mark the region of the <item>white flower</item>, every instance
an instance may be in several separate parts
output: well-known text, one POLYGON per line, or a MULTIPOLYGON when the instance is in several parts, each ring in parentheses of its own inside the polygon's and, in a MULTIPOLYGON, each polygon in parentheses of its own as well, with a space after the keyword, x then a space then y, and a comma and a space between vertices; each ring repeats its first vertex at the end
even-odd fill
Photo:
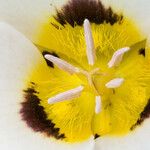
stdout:
MULTIPOLYGON (((34 44, 37 40, 37 31, 38 27, 45 23, 51 12, 52 14, 53 7, 49 4, 60 6, 65 2, 61 0, 56 1, 42 0, 44 1, 38 0, 34 1, 26 0, 0 0, 0 22, 0 32, 0 149, 5 150, 26 150, 24 149, 33 150, 101 150, 149 150, 150 148, 149 137, 150 139, 150 119, 146 119, 143 124, 129 134, 122 137, 106 136, 97 138, 95 141, 93 137, 84 142, 72 144, 60 142, 46 137, 38 133, 33 132, 30 128, 28 128, 22 120, 19 114, 20 108, 20 104, 23 100, 23 93, 22 91, 25 87, 24 83, 28 78, 28 74, 33 70, 36 65, 40 62, 45 65, 44 59, 34 44), (3 22, 11 24, 11 26, 3 22)), ((150 2, 147 0, 135 0, 131 1, 121 0, 123 1, 115 0, 108 0, 103 2, 110 5, 117 9, 123 10, 123 14, 124 13, 134 19, 137 24, 142 30, 146 37, 150 36, 150 31, 149 27, 150 23, 150 8, 150 2)), ((38 70, 39 72, 42 70, 38 70)))

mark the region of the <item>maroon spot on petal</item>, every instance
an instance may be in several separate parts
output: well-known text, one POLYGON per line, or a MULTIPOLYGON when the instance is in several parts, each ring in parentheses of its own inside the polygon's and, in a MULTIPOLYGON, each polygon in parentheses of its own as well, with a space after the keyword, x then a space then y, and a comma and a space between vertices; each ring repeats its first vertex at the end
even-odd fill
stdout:
MULTIPOLYGON (((59 56, 54 52, 49 52, 45 50, 45 51, 42 52, 43 57, 44 55, 49 54, 59 58, 59 56)), ((54 68, 54 64, 50 61, 44 58, 46 62, 49 67, 54 68)))
POLYGON ((29 127, 33 129, 33 131, 37 132, 41 132, 47 135, 47 136, 51 136, 56 138, 57 139, 64 139, 65 137, 65 135, 64 134, 60 134, 59 131, 60 129, 55 127, 55 125, 52 121, 47 119, 47 116, 45 112, 43 107, 38 104, 40 104, 40 100, 36 94, 39 93, 33 88, 29 88, 26 90, 24 90, 24 102, 21 103, 22 109, 21 107, 20 113, 23 121, 25 121, 28 126, 29 127))
POLYGON ((96 134, 94 135, 94 139, 96 139, 100 137, 100 135, 96 134))
POLYGON ((144 56, 145 58, 145 48, 141 48, 139 51, 139 54, 144 56))
POLYGON ((57 12, 56 16, 53 17, 62 25, 66 25, 64 24, 69 23, 73 28, 76 24, 78 25, 82 25, 85 19, 89 19, 89 21, 93 23, 100 24, 105 23, 103 22, 109 23, 112 25, 118 22, 121 23, 122 19, 123 21, 123 16, 119 14, 114 13, 111 7, 107 8, 105 8, 103 4, 102 4, 100 0, 70 0, 67 4, 63 6, 61 10, 56 10, 57 12))
POLYGON ((136 126, 141 125, 144 121, 146 119, 150 117, 150 100, 149 98, 148 102, 143 111, 140 115, 140 117, 136 123, 137 124, 134 124, 131 128, 131 130, 134 130, 136 126))

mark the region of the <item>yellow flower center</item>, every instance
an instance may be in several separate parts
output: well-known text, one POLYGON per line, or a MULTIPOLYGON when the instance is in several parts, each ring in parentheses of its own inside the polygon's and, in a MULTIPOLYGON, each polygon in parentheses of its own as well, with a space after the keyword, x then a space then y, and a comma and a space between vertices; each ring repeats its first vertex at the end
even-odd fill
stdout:
POLYGON ((41 51, 55 52, 61 60, 65 61, 77 68, 72 68, 68 71, 65 66, 61 67, 56 58, 52 60, 51 56, 51 62, 53 62, 54 68, 47 67, 46 64, 39 64, 32 74, 28 82, 33 82, 37 85, 33 88, 40 93, 36 94, 40 100, 40 106, 43 107, 48 119, 52 121, 59 130, 60 133, 65 135, 64 141, 72 142, 83 141, 93 135, 105 136, 106 135, 123 135, 131 131, 130 130, 136 123, 140 117, 140 115, 147 103, 149 98, 150 82, 150 70, 148 67, 149 63, 146 58, 139 54, 140 49, 145 48, 145 42, 143 37, 135 26, 130 20, 126 19, 121 23, 117 23, 113 25, 105 23, 99 25, 91 24, 91 29, 93 36, 96 59, 89 54, 88 59, 87 58, 87 46, 85 43, 84 30, 83 26, 78 26, 73 27, 68 24, 62 26, 57 22, 52 19, 50 21, 57 26, 57 28, 52 25, 47 24, 43 27, 37 40, 37 44, 47 48, 48 49, 42 48, 41 51), (123 55, 120 53, 115 56, 115 61, 112 57, 115 52, 125 47, 129 47, 132 49, 123 55), (72 99, 68 99, 64 101, 60 101, 56 103, 48 103, 48 99, 53 98, 53 100, 62 100, 62 97, 70 95, 74 97, 72 99), (70 90, 73 90, 74 95, 70 94, 70 90), (84 86, 83 90, 80 86, 84 86), (57 95, 61 93, 63 95, 57 95))

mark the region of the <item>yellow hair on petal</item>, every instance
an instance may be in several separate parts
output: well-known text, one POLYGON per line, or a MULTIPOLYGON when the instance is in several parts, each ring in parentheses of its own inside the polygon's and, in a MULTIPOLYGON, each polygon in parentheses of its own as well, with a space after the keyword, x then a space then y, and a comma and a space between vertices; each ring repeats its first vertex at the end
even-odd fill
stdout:
POLYGON ((50 22, 49 22, 42 27, 37 44, 47 48, 47 51, 56 53, 61 58, 76 66, 88 71, 96 68, 100 68, 100 70, 97 74, 93 76, 94 83, 102 98, 102 112, 96 115, 94 111, 95 109, 95 93, 88 83, 87 79, 80 74, 72 75, 66 73, 55 66, 54 68, 43 68, 39 65, 41 71, 33 72, 31 79, 33 81, 37 84, 36 89, 39 93, 38 96, 41 100, 40 105, 44 107, 48 119, 52 121, 55 125, 55 127, 61 129, 58 131, 62 134, 65 134, 65 141, 70 142, 76 142, 83 141, 96 134, 101 136, 108 135, 113 135, 117 136, 123 135, 129 132, 131 127, 136 123, 140 116, 140 115, 147 103, 150 95, 150 71, 148 59, 138 54, 138 50, 146 44, 142 42, 137 46, 132 48, 132 52, 126 55, 118 68, 114 68, 108 69, 107 64, 115 51, 123 47, 129 46, 129 47, 144 39, 134 24, 130 20, 126 18, 120 23, 116 23, 112 25, 106 23, 98 25, 93 23, 91 24, 97 58, 96 63, 92 68, 88 64, 86 54, 86 49, 83 26, 75 26, 74 28, 68 24, 62 26, 51 17, 50 22), (85 89, 79 98, 50 105, 48 103, 48 98, 65 91, 76 87, 80 85, 84 85, 85 89), (116 77, 121 77, 125 79, 125 81, 118 89, 108 89, 104 86, 107 82, 116 77))
MULTIPOLYGON (((77 62, 81 65, 84 60, 84 65, 87 69, 86 52, 86 48, 84 35, 84 31, 82 26, 75 26, 74 28, 68 24, 64 26, 64 27, 59 24, 52 18, 49 21, 58 26, 58 28, 57 28, 49 23, 44 26, 41 30, 41 35, 39 36, 39 40, 36 42, 40 45, 43 45, 51 50, 52 50, 63 55, 65 55, 66 59, 72 59, 77 62)), ((125 20, 121 24, 117 23, 112 26, 112 25, 106 23, 98 25, 93 23, 94 24, 91 24, 92 28, 92 32, 94 40, 95 46, 98 52, 102 53, 103 52, 106 56, 111 57, 113 52, 120 48, 130 45, 129 46, 143 39, 143 37, 139 34, 138 30, 133 23, 128 20, 129 19, 123 19, 125 20)))

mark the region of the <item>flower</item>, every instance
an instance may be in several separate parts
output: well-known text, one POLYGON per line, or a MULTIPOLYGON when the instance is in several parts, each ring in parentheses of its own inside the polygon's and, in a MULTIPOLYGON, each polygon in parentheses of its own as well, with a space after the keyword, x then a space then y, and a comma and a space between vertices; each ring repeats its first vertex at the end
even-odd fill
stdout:
MULTIPOLYGON (((32 30, 28 30, 29 37, 42 51, 44 58, 34 45, 20 33, 5 23, 0 23, 0 52, 1 50, 0 65, 2 70, 0 75, 1 110, 1 136, 1 149, 8 149, 11 144, 11 149, 23 149, 24 145, 28 143, 28 149, 92 149, 102 149, 106 150, 113 149, 144 149, 148 150, 150 146, 146 140, 149 136, 147 132, 149 128, 149 118, 144 121, 144 117, 149 115, 149 105, 148 101, 149 97, 149 49, 145 47, 146 42, 143 35, 139 34, 139 32, 128 18, 122 18, 122 15, 113 13, 111 9, 107 9, 102 11, 104 18, 90 18, 87 13, 87 19, 81 17, 86 12, 85 9, 81 10, 80 17, 76 19, 76 14, 72 14, 73 19, 77 20, 78 26, 74 27, 74 23, 69 16, 72 10, 66 8, 66 15, 59 12, 56 20, 51 20, 51 28, 42 32, 39 39, 33 36, 32 30), (52 135, 57 139, 61 139, 70 142, 81 142, 77 144, 63 143, 46 137, 45 135, 52 135), (26 124, 21 119, 21 115, 23 120, 35 131, 44 133, 44 135, 33 133, 33 131, 27 128, 26 124), (54 104, 50 103, 70 98, 72 100, 54 104), (136 129, 133 129, 143 121, 145 122, 136 129), (98 55, 93 52, 94 47, 98 51, 98 55), (64 125, 67 122, 75 118, 70 124, 64 125), (93 135, 96 139, 96 144, 94 145, 93 135), (93 100, 96 99, 96 108, 93 100), (84 22, 84 33, 83 30, 83 20, 84 22), (134 130, 129 133, 129 129, 134 130), (38 141, 34 145, 33 141, 38 141), (66 24, 66 20, 70 25, 66 24), (90 30, 90 22, 92 28, 90 30), (124 28, 125 32, 121 32, 124 28), (97 26, 93 22, 98 24, 97 26), (122 134, 126 135, 120 136, 122 134)), ((134 18, 139 25, 143 26, 140 16, 134 18)), ((6 2, 2 2, 2 10, 6 10, 6 2)), ((93 10, 95 2, 88 6, 90 10, 93 10)), ((11 22, 8 15, 5 19, 11 22)), ((83 1, 78 4, 88 4, 83 1)), ((123 6, 128 6, 123 0, 123 6)), ((101 9, 105 9, 98 3, 101 9)), ((77 1, 74 1, 79 8, 77 1)), ((19 29, 15 21, 14 24, 19 29)), ((26 33, 26 30, 21 29, 26 33)))

